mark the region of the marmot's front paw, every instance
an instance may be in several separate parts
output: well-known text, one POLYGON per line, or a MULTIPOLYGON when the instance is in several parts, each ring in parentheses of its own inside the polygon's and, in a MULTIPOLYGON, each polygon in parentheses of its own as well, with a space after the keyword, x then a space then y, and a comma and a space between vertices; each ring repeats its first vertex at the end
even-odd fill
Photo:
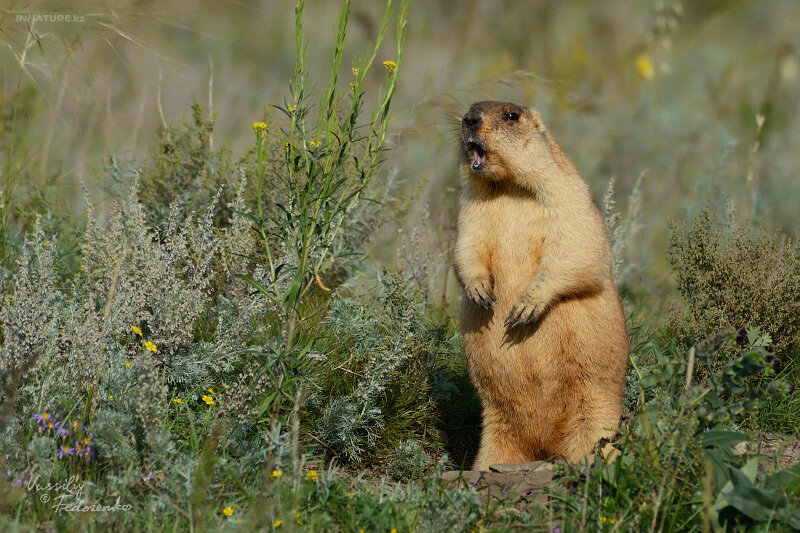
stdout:
POLYGON ((491 308, 496 301, 496 297, 488 279, 481 279, 483 280, 478 280, 464 287, 465 292, 467 296, 472 302, 475 305, 485 309, 491 308))
POLYGON ((511 327, 532 323, 539 319, 543 314, 545 307, 543 303, 531 301, 527 297, 523 297, 521 301, 516 304, 505 321, 504 326, 511 327))

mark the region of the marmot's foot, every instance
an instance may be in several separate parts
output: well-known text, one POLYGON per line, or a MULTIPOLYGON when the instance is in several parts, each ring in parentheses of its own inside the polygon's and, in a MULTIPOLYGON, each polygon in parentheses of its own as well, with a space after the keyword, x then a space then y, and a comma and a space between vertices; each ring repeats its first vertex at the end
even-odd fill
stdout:
POLYGON ((473 304, 484 309, 490 309, 496 301, 496 297, 495 295, 489 279, 479 279, 465 286, 464 291, 473 304))
POLYGON ((523 297, 521 301, 516 304, 505 321, 504 326, 511 327, 532 323, 539 319, 542 315, 545 309, 545 305, 541 302, 530 301, 527 297, 523 297))

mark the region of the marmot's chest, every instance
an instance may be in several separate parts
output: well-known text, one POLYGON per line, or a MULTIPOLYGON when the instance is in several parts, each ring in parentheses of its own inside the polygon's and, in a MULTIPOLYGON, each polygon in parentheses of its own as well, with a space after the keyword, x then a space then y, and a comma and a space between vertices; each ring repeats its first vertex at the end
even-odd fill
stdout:
POLYGON ((489 268, 494 279, 495 291, 517 297, 526 289, 533 279, 543 255, 546 251, 544 245, 547 229, 547 220, 540 206, 529 199, 522 201, 509 199, 492 206, 492 217, 484 222, 494 221, 483 229, 488 231, 484 234, 489 252, 489 268))

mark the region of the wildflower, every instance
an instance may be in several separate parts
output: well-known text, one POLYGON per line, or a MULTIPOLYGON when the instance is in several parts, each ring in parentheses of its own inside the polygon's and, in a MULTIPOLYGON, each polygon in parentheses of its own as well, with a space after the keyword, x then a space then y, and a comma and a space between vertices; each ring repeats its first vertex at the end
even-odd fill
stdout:
POLYGON ((137 334, 141 337, 142 335, 143 337, 142 331, 139 327, 135 326, 131 326, 131 329, 137 334))
POLYGON ((259 121, 260 122, 255 122, 251 125, 256 133, 256 134, 261 133, 265 133, 267 129, 267 124, 263 122, 259 121))
POLYGON ((637 70, 641 76, 645 79, 649 80, 654 78, 655 70, 653 64, 651 60, 648 56, 644 54, 640 54, 636 59, 636 66, 637 70))
POLYGON ((109 401, 111 399, 113 399, 113 395, 109 394, 108 397, 109 401))
POLYGON ((214 405, 214 401, 212 397, 207 395, 203 395, 202 397, 202 401, 203 401, 208 405, 214 405))
POLYGON ((318 472, 315 470, 311 470, 306 474, 306 478, 311 481, 317 481, 318 477, 318 472))
POLYGON ((355 67, 352 67, 352 72, 354 77, 358 75, 359 71, 359 68, 355 67))
POLYGON ((397 529, 396 528, 392 528, 390 532, 391 533, 397 533, 397 529))
POLYGON ((309 143, 309 147, 312 149, 319 147, 320 143, 321 142, 314 141, 310 141, 309 143))
POLYGON ((146 483, 150 481, 153 478, 154 472, 151 468, 141 475, 141 477, 142 481, 146 483))
POLYGON ((67 428, 66 425, 56 425, 58 426, 56 429, 58 433, 58 437, 62 439, 66 439, 70 434, 70 432, 67 428))
POLYGON ((48 240, 44 241, 44 243, 47 247, 48 246, 50 245, 50 241, 46 241, 48 240))
POLYGON ((351 83, 349 83, 350 88, 351 92, 355 92, 356 86, 352 81, 351 83))
POLYGON ((211 394, 215 394, 215 393, 213 389, 214 388, 208 388, 207 391, 208 392, 211 394))
POLYGON ((181 399, 179 398, 174 398, 173 397, 172 402, 179 404, 183 403, 181 399))
POLYGON ((153 352, 157 352, 157 348, 155 344, 150 341, 146 341, 144 344, 145 348, 149 351, 153 352))
POLYGON ((273 477, 278 478, 282 476, 283 474, 284 473, 280 470, 276 469, 274 471, 273 469, 272 475, 273 477))
POLYGON ((277 519, 273 522, 273 527, 276 528, 281 526, 283 520, 277 519))
POLYGON ((40 414, 35 414, 33 415, 33 419, 37 421, 38 423, 43 424, 49 419, 51 415, 47 412, 43 412, 40 416, 40 414))
POLYGON ((384 61, 383 64, 386 69, 388 74, 391 75, 395 70, 397 66, 397 65, 395 61, 384 61))
POLYGON ((63 445, 58 448, 57 456, 59 459, 63 458, 67 456, 73 456, 76 450, 68 445, 63 445))
POLYGON ((297 105, 295 104, 293 105, 289 105, 287 108, 287 109, 290 113, 295 111, 297 109, 297 105))
POLYGON ((228 506, 222 511, 224 515, 228 517, 232 516, 233 512, 233 510, 232 506, 228 506))
POLYGON ((78 420, 74 420, 72 423, 73 429, 76 430, 78 429, 80 424, 78 420))
POLYGON ((129 361, 125 361, 125 366, 128 368, 130 368, 131 364, 129 361))

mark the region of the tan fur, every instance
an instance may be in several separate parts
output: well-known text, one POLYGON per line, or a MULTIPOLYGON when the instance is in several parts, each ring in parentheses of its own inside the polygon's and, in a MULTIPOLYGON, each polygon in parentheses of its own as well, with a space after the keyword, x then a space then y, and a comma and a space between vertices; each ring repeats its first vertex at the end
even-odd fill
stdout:
POLYGON ((473 104, 462 122, 461 165, 462 188, 459 202, 458 235, 455 247, 455 271, 466 295, 462 300, 462 338, 471 376, 483 406, 483 427, 480 448, 474 468, 486 471, 490 464, 541 460, 558 454, 571 461, 581 461, 601 438, 613 435, 619 422, 629 348, 621 302, 613 280, 609 241, 603 220, 593 203, 589 189, 572 162, 544 127, 539 113, 511 103, 483 102, 473 104), (472 165, 475 160, 476 146, 485 151, 485 161, 476 169, 472 165), (518 119, 509 118, 509 113, 517 113, 518 119))

